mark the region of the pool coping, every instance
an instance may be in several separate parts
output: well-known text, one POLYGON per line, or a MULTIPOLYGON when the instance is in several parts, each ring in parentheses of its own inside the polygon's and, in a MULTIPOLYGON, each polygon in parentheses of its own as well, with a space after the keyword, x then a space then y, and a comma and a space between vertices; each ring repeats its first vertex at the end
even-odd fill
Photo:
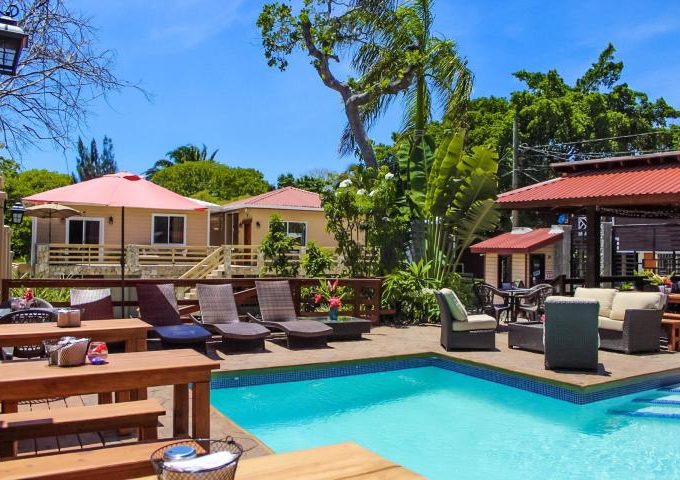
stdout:
POLYGON ((463 374, 576 404, 585 404, 666 386, 680 382, 680 368, 644 374, 592 385, 582 386, 529 374, 470 360, 457 358, 433 352, 347 360, 251 369, 221 370, 212 374, 211 388, 230 388, 346 376, 429 366, 433 366, 463 374))

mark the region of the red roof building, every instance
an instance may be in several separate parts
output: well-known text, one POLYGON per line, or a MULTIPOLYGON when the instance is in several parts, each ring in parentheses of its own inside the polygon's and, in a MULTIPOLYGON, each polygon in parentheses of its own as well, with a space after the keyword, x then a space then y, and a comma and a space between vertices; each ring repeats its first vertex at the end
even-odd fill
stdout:
POLYGON ((311 210, 322 211, 321 199, 319 194, 294 187, 285 187, 280 189, 275 190, 251 197, 226 204, 224 207, 224 211, 236 210, 244 208, 283 209, 304 210, 311 210))
POLYGON ((492 252, 501 254, 524 253, 528 253, 531 251, 561 240, 563 236, 563 232, 559 229, 547 228, 540 228, 535 230, 527 229, 519 229, 516 231, 504 233, 473 245, 470 248, 472 253, 488 253, 492 252))

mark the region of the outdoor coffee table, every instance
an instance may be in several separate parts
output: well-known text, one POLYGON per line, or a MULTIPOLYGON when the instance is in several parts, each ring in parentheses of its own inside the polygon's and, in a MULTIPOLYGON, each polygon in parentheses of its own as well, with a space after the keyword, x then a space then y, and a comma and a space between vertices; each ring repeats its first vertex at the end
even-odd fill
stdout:
MULTIPOLYGON (((675 318, 663 318, 661 324, 666 334, 667 340, 667 352, 674 352, 680 348, 680 319, 675 318)), ((667 315, 670 315, 665 313, 664 317, 667 315)))
POLYGON ((334 332, 329 336, 329 340, 357 340, 362 339, 362 333, 370 333, 372 323, 370 320, 349 316, 339 316, 337 320, 331 320, 327 317, 309 318, 311 317, 298 317, 301 319, 308 320, 312 319, 317 320, 332 328, 334 332))
POLYGON ((508 324, 508 345, 510 348, 515 347, 538 352, 544 352, 543 331, 543 323, 539 322, 521 322, 519 323, 512 323, 508 324))

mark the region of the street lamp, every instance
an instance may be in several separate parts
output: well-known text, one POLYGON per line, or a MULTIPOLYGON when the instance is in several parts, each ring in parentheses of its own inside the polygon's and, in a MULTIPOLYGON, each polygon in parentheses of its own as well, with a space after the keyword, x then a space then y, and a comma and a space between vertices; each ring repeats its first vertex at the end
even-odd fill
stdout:
POLYGON ((19 13, 18 7, 14 5, 10 5, 7 11, 0 16, 0 74, 10 75, 12 76, 16 74, 18 64, 22 48, 26 47, 28 36, 13 18, 19 13))
POLYGON ((10 210, 12 223, 17 225, 22 223, 25 211, 23 204, 18 201, 13 204, 10 210))

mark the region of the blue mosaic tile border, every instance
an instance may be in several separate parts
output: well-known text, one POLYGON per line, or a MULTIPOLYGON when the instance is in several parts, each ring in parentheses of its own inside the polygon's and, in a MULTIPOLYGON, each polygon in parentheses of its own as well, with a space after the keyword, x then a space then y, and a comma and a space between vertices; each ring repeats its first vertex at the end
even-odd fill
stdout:
POLYGON ((636 382, 595 391, 581 391, 541 381, 521 375, 514 375, 501 371, 476 366, 437 356, 424 356, 392 360, 388 359, 384 360, 294 369, 276 370, 260 373, 247 373, 240 375, 219 374, 213 377, 211 384, 212 389, 230 388, 300 381, 374 373, 431 366, 447 370, 542 395, 577 404, 585 404, 680 383, 680 374, 652 377, 636 382))

